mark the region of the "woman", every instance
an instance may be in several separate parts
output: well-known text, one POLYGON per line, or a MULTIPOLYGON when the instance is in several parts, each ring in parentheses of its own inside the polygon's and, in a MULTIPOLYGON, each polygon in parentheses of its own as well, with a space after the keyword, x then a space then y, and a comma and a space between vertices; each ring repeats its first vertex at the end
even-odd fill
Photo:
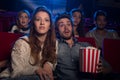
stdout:
POLYGON ((85 36, 85 32, 83 24, 83 20, 84 14, 82 10, 78 9, 72 9, 71 11, 71 15, 73 19, 73 23, 74 35, 76 37, 84 37, 85 36))
POLYGON ((30 14, 28 10, 21 10, 20 12, 19 10, 17 17, 16 24, 15 24, 10 28, 9 32, 14 33, 27 34, 30 32, 29 21, 30 23, 30 14))
POLYGON ((50 12, 46 7, 42 6, 40 7, 38 7, 34 12, 31 20, 31 24, 30 27, 31 27, 29 36, 24 36, 17 40, 13 48, 12 53, 12 69, 11 77, 15 78, 18 77, 26 75, 31 75, 38 74, 41 79, 42 80, 49 80, 46 78, 50 78, 48 79, 53 80, 53 75, 52 71, 54 63, 56 63, 56 45, 55 32, 52 23, 51 13, 50 12))

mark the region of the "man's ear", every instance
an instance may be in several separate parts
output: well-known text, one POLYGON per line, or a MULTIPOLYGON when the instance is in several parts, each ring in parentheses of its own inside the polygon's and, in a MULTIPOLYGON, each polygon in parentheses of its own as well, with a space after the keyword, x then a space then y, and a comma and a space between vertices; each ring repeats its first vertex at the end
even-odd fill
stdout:
POLYGON ((94 19, 93 24, 96 24, 96 21, 94 19))

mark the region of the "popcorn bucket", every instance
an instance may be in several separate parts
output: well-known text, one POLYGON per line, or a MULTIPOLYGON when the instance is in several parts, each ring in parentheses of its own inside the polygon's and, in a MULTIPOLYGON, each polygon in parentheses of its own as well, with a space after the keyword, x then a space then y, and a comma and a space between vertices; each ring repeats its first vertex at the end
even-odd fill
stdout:
POLYGON ((100 50, 96 49, 98 48, 90 47, 86 47, 84 48, 80 48, 80 71, 82 72, 95 73, 97 72, 96 68, 98 63, 99 63, 100 55, 100 50))

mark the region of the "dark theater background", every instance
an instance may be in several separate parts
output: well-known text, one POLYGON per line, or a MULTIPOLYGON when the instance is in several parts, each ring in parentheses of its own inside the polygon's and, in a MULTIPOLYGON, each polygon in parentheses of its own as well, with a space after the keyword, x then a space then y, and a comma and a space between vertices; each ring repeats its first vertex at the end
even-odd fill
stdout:
POLYGON ((115 29, 119 34, 120 36, 120 0, 0 0, 0 18, 1 16, 0 20, 1 22, 0 21, 0 26, 2 26, 2 28, 0 28, 0 31, 7 31, 8 27, 10 26, 11 22, 14 22, 15 21, 16 13, 21 10, 23 9, 27 9, 28 10, 32 13, 33 10, 40 5, 44 5, 48 7, 52 12, 54 16, 58 13, 61 12, 68 11, 68 12, 73 8, 78 8, 78 7, 84 10, 86 20, 87 24, 87 28, 88 26, 90 30, 91 29, 93 24, 92 20, 92 16, 95 11, 96 10, 100 9, 106 11, 108 14, 108 24, 109 28, 115 29), (8 18, 4 18, 4 16, 6 17, 10 17, 8 18), (1 20, 2 17, 3 20, 1 20))
MULTIPOLYGON (((25 9, 29 10, 30 13, 32 13, 34 9, 41 5, 44 5, 48 7, 51 11, 53 15, 53 19, 54 21, 55 17, 58 13, 65 12, 65 11, 70 12, 71 9, 75 8, 79 8, 83 10, 85 15, 85 27, 87 30, 87 31, 92 29, 94 27, 93 20, 93 13, 97 10, 102 10, 107 12, 108 18, 108 23, 106 27, 106 28, 115 30, 118 34, 120 37, 120 0, 0 0, 0 61, 4 58, 4 59, 8 59, 9 56, 10 58, 11 45, 13 45, 13 42, 21 36, 17 35, 17 37, 13 35, 12 35, 8 37, 8 31, 11 25, 16 22, 17 12, 19 12, 21 10, 25 9), (11 39, 12 37, 16 39, 11 39), (5 54, 3 53, 6 52, 5 54), (12 44, 10 44, 11 42, 12 44), (4 57, 2 57, 3 55, 4 57), (7 55, 8 54, 10 55, 7 55)), ((108 40, 110 41, 105 41, 107 42, 105 45, 103 44, 104 49, 103 50, 107 57, 105 59, 109 60, 108 61, 108 62, 110 61, 112 66, 115 71, 120 73, 120 58, 119 60, 120 52, 120 40, 114 40, 116 41, 110 40, 112 41, 108 40), (114 43, 112 45, 112 42, 116 42, 114 43), (105 47, 106 46, 108 47, 105 47)), ((89 41, 91 40, 86 40, 86 39, 84 40, 89 41)), ((106 79, 109 80, 113 80, 111 79, 106 79)), ((118 80, 120 80, 119 78, 118 80)))

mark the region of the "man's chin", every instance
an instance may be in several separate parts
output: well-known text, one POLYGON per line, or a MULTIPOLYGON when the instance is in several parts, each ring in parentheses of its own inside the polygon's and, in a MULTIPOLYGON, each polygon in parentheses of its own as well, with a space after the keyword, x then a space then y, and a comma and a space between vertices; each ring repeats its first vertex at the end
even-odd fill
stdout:
POLYGON ((71 36, 67 37, 69 36, 65 37, 66 36, 62 37, 64 40, 68 40, 71 39, 71 36))
POLYGON ((99 28, 99 27, 96 29, 100 30, 104 30, 104 28, 99 28))

